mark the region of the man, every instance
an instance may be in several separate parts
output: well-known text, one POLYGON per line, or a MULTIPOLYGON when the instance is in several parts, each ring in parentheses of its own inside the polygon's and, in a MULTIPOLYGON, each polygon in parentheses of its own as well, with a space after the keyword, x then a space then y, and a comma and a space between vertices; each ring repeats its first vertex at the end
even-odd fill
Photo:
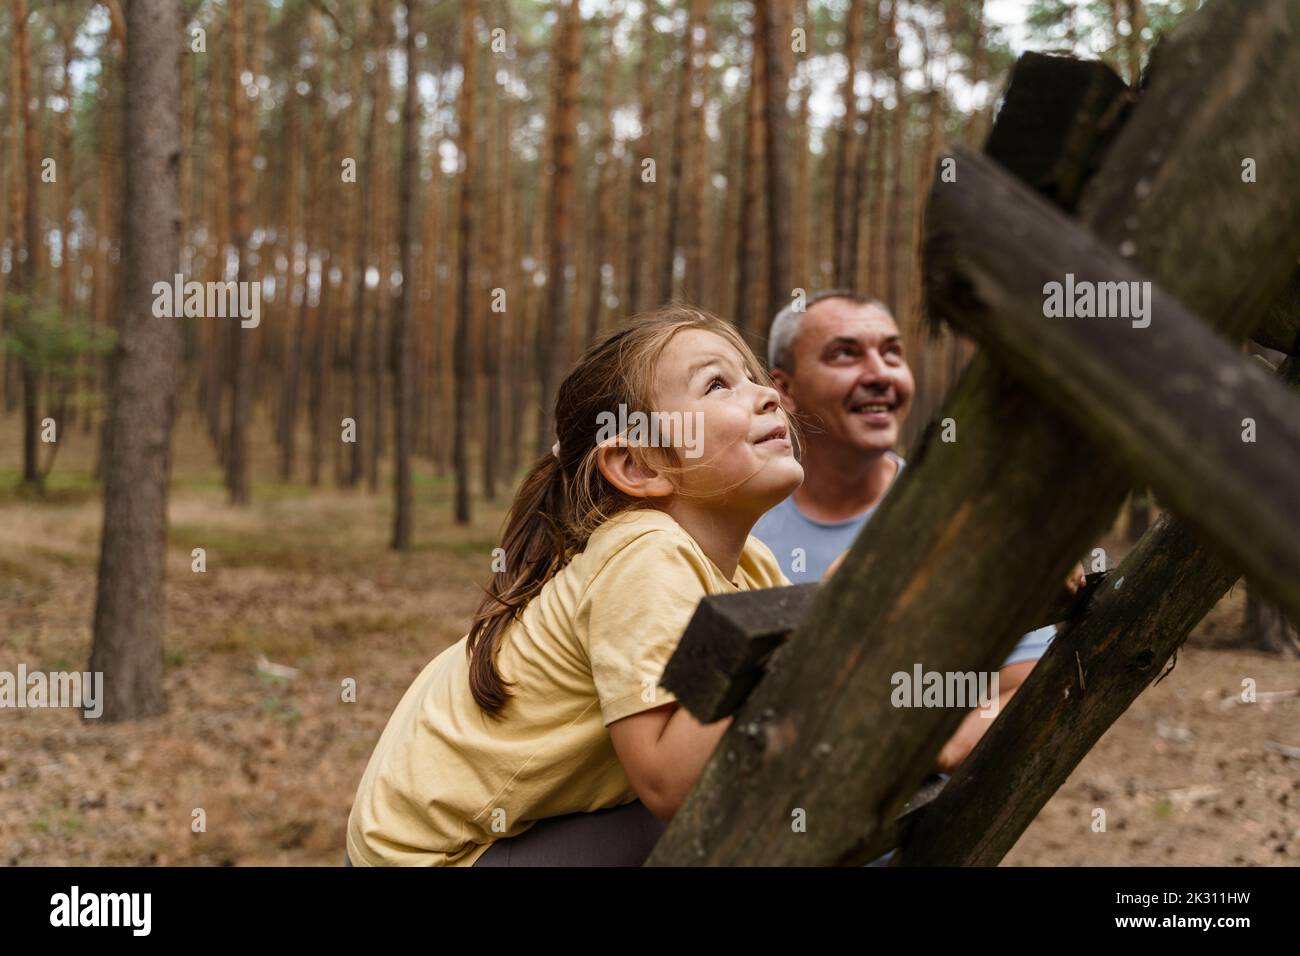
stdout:
MULTIPOLYGON (((850 545, 906 464, 894 451, 915 391, 915 383, 905 357, 900 330, 886 306, 878 300, 846 290, 829 290, 809 296, 801 313, 788 306, 774 318, 769 335, 769 367, 786 410, 798 419, 801 429, 800 450, 806 478, 799 489, 760 519, 752 533, 770 547, 791 582, 818 581, 850 545)), ((1004 706, 1046 649, 1056 630, 1051 625, 1025 635, 998 672, 999 709, 1004 706)), ((993 721, 972 710, 940 753, 935 769, 948 774, 966 757, 993 721)), ((1082 568, 1076 568, 1066 585, 1073 592, 1082 583, 1082 568)))

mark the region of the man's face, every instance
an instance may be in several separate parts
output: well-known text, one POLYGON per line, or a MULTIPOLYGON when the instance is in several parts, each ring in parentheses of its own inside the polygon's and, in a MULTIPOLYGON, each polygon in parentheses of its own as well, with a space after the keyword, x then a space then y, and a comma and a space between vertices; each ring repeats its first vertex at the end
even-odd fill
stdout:
POLYGON ((792 345, 793 371, 773 370, 773 375, 788 411, 799 415, 806 424, 805 438, 810 443, 828 442, 879 455, 895 446, 915 390, 915 381, 904 357, 900 332, 893 318, 880 307, 858 304, 846 299, 826 299, 808 308, 792 345))

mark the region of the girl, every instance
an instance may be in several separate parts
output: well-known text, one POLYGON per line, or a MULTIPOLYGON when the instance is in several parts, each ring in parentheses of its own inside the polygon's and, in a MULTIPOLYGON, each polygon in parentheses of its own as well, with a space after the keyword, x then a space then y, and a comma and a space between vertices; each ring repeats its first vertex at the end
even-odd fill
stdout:
POLYGON ((591 347, 559 388, 555 409, 558 443, 531 470, 520 488, 504 528, 501 562, 467 635, 428 664, 397 705, 362 777, 347 826, 347 858, 352 865, 476 865, 527 863, 640 863, 692 787, 731 720, 701 726, 657 681, 702 596, 788 584, 769 548, 748 534, 758 517, 797 488, 804 474, 792 451, 792 429, 759 362, 733 327, 704 311, 674 304, 619 330, 591 347), (609 422, 627 423, 629 431, 610 436, 609 422))

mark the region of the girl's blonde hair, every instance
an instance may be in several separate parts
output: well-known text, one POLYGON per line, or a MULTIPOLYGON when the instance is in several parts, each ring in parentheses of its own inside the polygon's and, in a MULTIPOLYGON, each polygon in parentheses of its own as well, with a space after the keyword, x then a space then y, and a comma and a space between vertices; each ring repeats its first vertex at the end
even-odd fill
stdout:
MULTIPOLYGON (((598 424, 602 412, 617 414, 620 404, 630 412, 652 413, 654 374, 663 351, 673 336, 684 329, 701 329, 722 336, 738 350, 753 380, 770 385, 768 374, 734 326, 702 309, 675 303, 633 319, 590 346, 558 388, 555 407, 558 454, 548 453, 538 459, 522 482, 506 520, 501 541, 505 570, 494 574, 472 622, 467 642, 470 689, 481 709, 497 717, 510 693, 496 665, 496 654, 508 628, 542 587, 584 548, 593 531, 612 516, 645 505, 644 500, 625 495, 608 482, 597 467, 598 424)), ((672 466, 656 461, 655 470, 673 472, 672 466)))

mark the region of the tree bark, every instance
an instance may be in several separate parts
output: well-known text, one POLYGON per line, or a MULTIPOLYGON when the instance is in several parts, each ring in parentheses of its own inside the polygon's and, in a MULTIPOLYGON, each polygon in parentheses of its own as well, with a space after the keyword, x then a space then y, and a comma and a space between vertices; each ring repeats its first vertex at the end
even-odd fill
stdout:
MULTIPOLYGON (((817 284, 814 273, 816 258, 812 236, 813 195, 809 123, 812 80, 809 73, 805 72, 801 85, 797 118, 798 156, 795 173, 796 193, 797 197, 794 233, 793 273, 797 284, 806 288, 817 284)), ((808 0, 799 0, 800 24, 805 32, 806 52, 803 57, 810 58, 813 45, 813 25, 808 0)), ((724 229, 730 221, 730 217, 724 217, 724 229)), ((728 164, 727 175, 731 175, 728 164)))
POLYGON ((683 159, 685 166, 683 189, 684 202, 681 243, 684 265, 682 292, 685 301, 699 305, 705 305, 706 285, 705 263, 707 202, 712 165, 705 120, 709 98, 709 71, 708 62, 710 39, 708 7, 703 0, 690 0, 687 49, 690 65, 688 72, 690 82, 685 130, 687 138, 683 159), (697 108, 695 93, 699 93, 697 108))
POLYGON ((643 4, 641 49, 638 67, 639 111, 639 134, 631 158, 625 274, 626 280, 624 300, 627 313, 634 314, 644 308, 643 280, 645 265, 645 239, 647 208, 651 200, 652 192, 642 180, 642 160, 648 158, 654 115, 654 102, 651 82, 655 32, 652 20, 657 7, 657 0, 646 0, 643 4))
MULTIPOLYGON (((245 93, 243 75, 248 69, 245 47, 245 20, 243 0, 229 0, 230 36, 230 124, 231 240, 239 261, 234 280, 239 284, 249 281, 248 251, 250 193, 253 154, 252 127, 248 97, 245 93)), ((250 496, 250 465, 247 434, 251 407, 252 386, 249 362, 251 329, 245 329, 239 319, 227 318, 230 350, 231 413, 229 429, 226 481, 230 503, 239 506, 248 505, 250 496)))
MULTIPOLYGON (((969 14, 972 33, 971 38, 971 52, 969 60, 969 83, 972 88, 976 88, 985 79, 984 75, 987 61, 984 6, 984 0, 971 0, 969 14)), ((983 110, 972 109, 965 123, 963 131, 963 140, 967 145, 976 146, 982 129, 983 110)))
POLYGON ((1138 85, 1141 77, 1141 65, 1143 46, 1141 34, 1146 24, 1146 20, 1142 0, 1123 0, 1126 19, 1130 31, 1125 39, 1125 57, 1128 69, 1128 81, 1135 89, 1138 85))
POLYGON ((899 320, 906 323, 908 312, 903 275, 906 259, 905 253, 909 246, 905 239, 906 220, 903 212, 905 139, 907 127, 907 113, 906 90, 903 82, 900 56, 901 44, 898 37, 897 26, 899 0, 890 0, 888 17, 886 23, 887 41, 894 41, 892 49, 886 55, 891 86, 894 94, 895 106, 890 112, 889 184, 886 201, 885 222, 881 224, 887 237, 884 250, 884 283, 881 296, 899 320))
MULTIPOLYGON (((1265 652, 1293 658, 1300 657, 1300 632, 1280 609, 1261 594, 1259 590, 1248 583, 1246 607, 1243 624, 1243 644, 1247 647, 1265 652)), ((1300 361, 1291 358, 1288 362, 1290 372, 1294 375, 1300 368, 1300 361)))
POLYGON ((843 116, 841 120, 835 160, 833 215, 832 225, 834 256, 834 285, 840 289, 853 284, 853 251, 849 236, 856 203, 854 185, 854 146, 858 114, 855 88, 863 18, 863 0, 850 0, 845 29, 844 52, 846 60, 846 74, 841 93, 843 116))
POLYGON ((559 375, 559 350, 557 346, 567 328, 571 298, 568 270, 573 258, 573 227, 574 177, 579 71, 582 46, 581 17, 578 0, 569 0, 558 25, 555 43, 555 94, 552 132, 554 172, 548 212, 548 244, 545 317, 537 330, 537 352, 539 365, 541 410, 535 442, 536 455, 548 453, 554 440, 554 404, 559 375))
POLYGON ((765 313, 754 338, 760 354, 765 354, 766 326, 779 310, 790 302, 792 288, 790 263, 791 239, 788 156, 789 152, 787 99, 789 91, 789 78, 786 54, 789 42, 788 0, 755 0, 759 13, 756 26, 764 46, 764 62, 766 194, 768 265, 768 287, 765 313))
POLYGON ((461 25, 461 57, 463 76, 458 107, 458 147, 461 159, 458 218, 458 288, 454 348, 454 405, 453 465, 455 476, 454 514, 457 524, 468 524, 471 518, 469 456, 470 411, 473 403, 474 379, 471 351, 470 326, 475 304, 472 285, 474 280, 472 239, 475 196, 474 181, 477 175, 477 160, 474 147, 474 128, 477 56, 476 26, 477 0, 465 0, 461 25))
MULTIPOLYGON (((36 135, 30 109, 30 44, 26 0, 13 0, 14 57, 18 65, 18 94, 23 148, 22 172, 16 177, 23 181, 23 212, 17 232, 22 238, 17 265, 14 274, 14 293, 23 298, 18 313, 20 323, 28 323, 35 299, 40 249, 38 218, 39 161, 36 135)), ((23 485, 40 491, 43 487, 38 461, 39 407, 40 375, 31 361, 22 360, 23 441, 23 485)))
POLYGON ((395 452, 393 550, 409 551, 412 539, 412 496, 411 459, 413 435, 414 368, 413 321, 415 290, 415 238, 417 231, 419 159, 418 138, 420 115, 418 103, 414 7, 414 0, 404 0, 406 27, 405 49, 406 59, 406 82, 403 106, 402 160, 400 189, 398 199, 400 264, 402 279, 397 307, 394 446, 395 452))
MULTIPOLYGON (((761 333, 755 330, 762 323, 754 314, 755 306, 762 300, 754 286, 763 284, 758 268, 760 242, 757 234, 761 213, 764 125, 763 120, 765 59, 763 39, 756 27, 751 43, 749 86, 746 96, 745 145, 743 156, 743 181, 738 224, 735 316, 736 327, 752 346, 756 344, 761 333)), ((754 0, 759 5, 767 0, 754 0)))
POLYGON ((379 486, 379 467, 386 445, 385 380, 389 365, 389 328, 393 303, 391 284, 392 265, 390 250, 393 233, 392 209, 396 190, 390 187, 393 167, 390 130, 386 117, 392 80, 388 52, 392 36, 391 8, 387 0, 377 0, 374 41, 377 58, 376 69, 378 81, 375 87, 376 98, 373 105, 378 117, 378 139, 374 164, 376 207, 372 214, 376 224, 373 240, 377 246, 378 284, 376 288, 373 319, 369 324, 370 419, 366 444, 367 484, 371 493, 377 493, 379 486))
MULTIPOLYGON (((867 220, 865 286, 867 293, 877 298, 885 298, 886 242, 886 169, 892 125, 883 99, 876 99, 873 95, 868 114, 867 149, 869 156, 869 202, 864 201, 867 220)), ((881 16, 886 3, 893 0, 878 0, 875 11, 870 67, 874 83, 885 75, 888 30, 881 16)))
POLYGON ((180 61, 181 13, 177 0, 130 0, 128 7, 124 141, 127 152, 123 264, 123 308, 119 336, 113 355, 109 406, 110 440, 105 450, 104 518, 89 670, 104 673, 103 719, 114 721, 162 714, 166 709, 162 658, 167 490, 179 344, 179 318, 158 320, 152 313, 154 281, 175 274, 179 264, 180 61))
MULTIPOLYGON (((352 323, 350 340, 351 392, 350 416, 357 424, 358 434, 350 450, 349 468, 346 485, 357 486, 365 474, 366 448, 376 440, 374 436, 375 423, 372 416, 366 414, 366 376, 370 370, 369 339, 366 318, 366 278, 371 242, 372 197, 376 178, 375 148, 376 130, 381 97, 379 87, 383 78, 383 72, 377 63, 367 84, 370 110, 364 125, 357 161, 361 195, 357 210, 358 218, 354 271, 352 278, 352 323)), ((382 33, 378 3, 373 1, 368 6, 370 16, 369 39, 372 50, 379 50, 382 33)), ((358 49, 353 55, 359 59, 365 54, 358 49)))
POLYGON ((663 226, 663 243, 658 262, 660 269, 657 285, 657 298, 660 303, 672 301, 674 288, 676 254, 679 243, 679 226, 685 215, 682 182, 688 163, 690 120, 688 116, 690 105, 693 63, 692 49, 693 43, 693 16, 688 16, 685 34, 679 45, 683 52, 676 71, 678 77, 677 92, 673 118, 671 156, 669 164, 664 207, 666 214, 663 226))
POLYGON ((516 251, 511 168, 512 153, 509 141, 511 125, 510 97, 502 90, 497 89, 493 79, 495 132, 493 145, 495 194, 493 198, 492 287, 502 289, 505 296, 505 312, 492 312, 486 302, 484 309, 486 317, 485 340, 488 345, 485 372, 485 385, 488 391, 485 410, 487 418, 483 456, 484 497, 490 501, 496 499, 497 484, 504 470, 508 486, 513 479, 513 470, 506 466, 506 408, 503 392, 503 380, 510 380, 509 365, 513 350, 519 347, 519 336, 510 334, 508 328, 511 314, 522 315, 522 300, 516 279, 516 251))

